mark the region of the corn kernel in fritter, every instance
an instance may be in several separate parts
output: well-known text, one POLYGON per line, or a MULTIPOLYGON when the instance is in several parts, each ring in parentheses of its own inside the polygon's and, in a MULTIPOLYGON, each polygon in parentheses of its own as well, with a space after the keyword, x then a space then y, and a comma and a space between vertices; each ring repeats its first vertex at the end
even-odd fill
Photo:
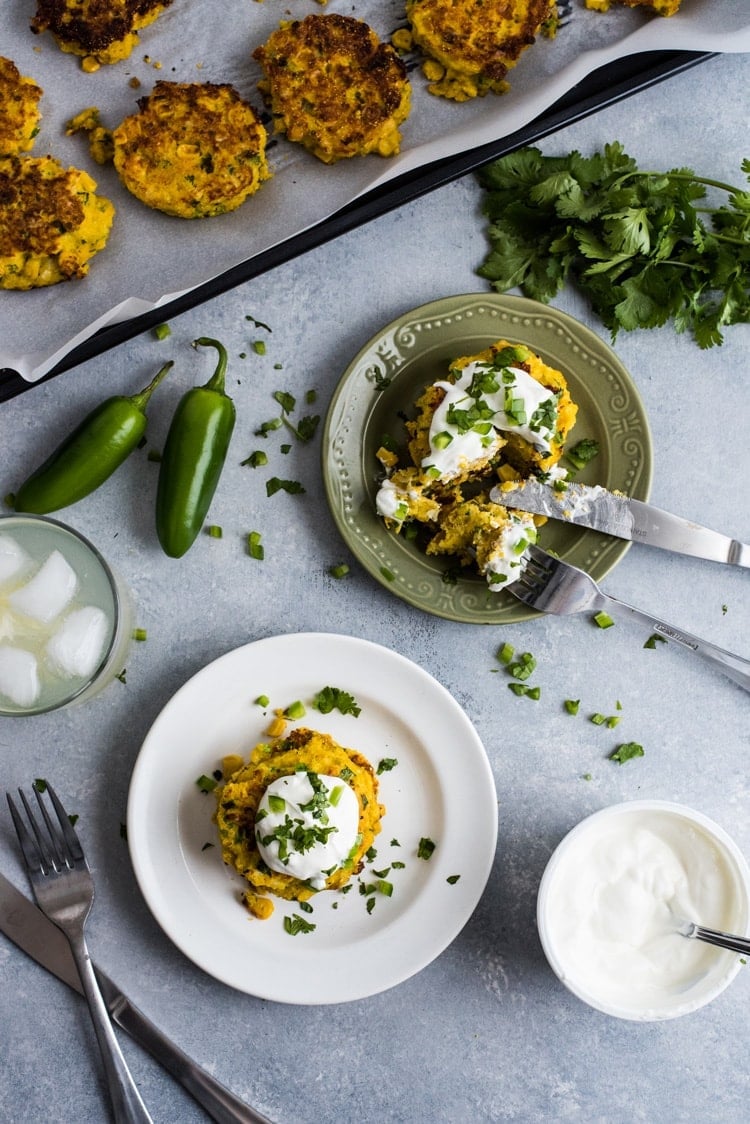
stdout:
POLYGON ((374 31, 363 21, 337 14, 308 16, 300 21, 284 22, 253 55, 263 68, 264 78, 258 85, 272 113, 276 132, 285 133, 290 141, 300 143, 324 163, 374 153, 387 157, 398 153, 401 141, 399 127, 410 111, 410 88, 405 66, 391 46, 380 42, 374 31))

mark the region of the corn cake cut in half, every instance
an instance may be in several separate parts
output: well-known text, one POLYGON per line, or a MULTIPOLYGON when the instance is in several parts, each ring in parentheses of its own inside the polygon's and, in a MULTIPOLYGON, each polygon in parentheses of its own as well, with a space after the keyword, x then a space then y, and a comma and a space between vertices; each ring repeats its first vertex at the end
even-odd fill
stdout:
POLYGON ((301 144, 326 164, 346 158, 374 153, 386 157, 398 154, 401 142, 400 125, 408 118, 411 102, 411 92, 405 65, 390 44, 381 43, 373 30, 362 20, 336 14, 306 16, 303 20, 284 21, 253 54, 265 74, 258 86, 273 116, 275 131, 286 135, 290 141, 301 144))
POLYGON ((95 71, 102 64, 115 63, 128 57, 139 41, 138 31, 150 24, 171 4, 172 0, 37 0, 37 11, 30 25, 33 32, 38 34, 49 30, 62 51, 80 56, 84 70, 95 71))
POLYGON ((0 118, 0 155, 18 155, 31 149, 37 134, 41 115, 38 105, 43 92, 34 80, 21 74, 11 59, 0 56, 0 104, 2 111, 0 118))
POLYGON ((111 132, 101 125, 96 109, 86 109, 69 123, 67 132, 87 131, 92 155, 101 164, 111 159, 125 188, 145 205, 173 216, 190 219, 210 217, 235 210, 270 177, 266 154, 267 133, 253 107, 230 84, 192 84, 158 81, 151 94, 138 100, 139 112, 127 117, 111 132))
POLYGON ((243 895, 243 903, 253 916, 265 919, 274 911, 270 895, 291 901, 306 901, 321 889, 340 890, 363 868, 365 857, 380 829, 385 808, 378 800, 378 780, 372 765, 357 751, 341 746, 331 736, 300 726, 282 738, 255 746, 246 764, 238 757, 224 759, 224 781, 216 789, 217 807, 215 816, 224 862, 239 873, 250 885, 243 895), (354 801, 354 827, 343 861, 318 871, 318 877, 301 878, 287 872, 284 860, 294 870, 294 857, 312 851, 319 839, 327 839, 332 831, 333 812, 343 800, 354 801), (313 795, 305 807, 307 817, 291 799, 283 799, 284 783, 307 783, 313 795), (275 870, 264 857, 266 845, 275 847, 275 870), (267 827, 270 808, 277 816, 273 832, 267 827))
POLYGON ((86 172, 73 168, 64 169, 53 157, 0 156, 0 289, 28 290, 86 276, 92 257, 105 248, 114 217, 114 207, 109 200, 96 194, 96 183, 86 172))
POLYGON ((430 84, 428 88, 432 94, 461 102, 489 93, 502 94, 508 91, 507 74, 540 33, 554 35, 557 17, 556 0, 455 0, 406 0, 407 30, 396 31, 392 40, 399 49, 409 49, 415 45, 427 57, 422 69, 430 84))
POLYGON ((614 2, 631 8, 644 7, 663 17, 670 17, 677 13, 680 7, 681 0, 585 0, 585 5, 587 9, 607 12, 614 2))
POLYGON ((456 358, 447 365, 445 378, 430 384, 416 399, 414 416, 405 422, 407 438, 404 463, 393 449, 384 445, 375 453, 385 473, 376 494, 376 511, 390 530, 414 532, 427 555, 452 555, 462 567, 473 566, 495 590, 519 577, 526 561, 528 547, 536 541, 537 529, 545 520, 506 507, 488 495, 487 484, 514 480, 532 476, 545 479, 561 474, 557 465, 577 415, 564 374, 546 363, 527 346, 501 339, 477 354, 456 358))

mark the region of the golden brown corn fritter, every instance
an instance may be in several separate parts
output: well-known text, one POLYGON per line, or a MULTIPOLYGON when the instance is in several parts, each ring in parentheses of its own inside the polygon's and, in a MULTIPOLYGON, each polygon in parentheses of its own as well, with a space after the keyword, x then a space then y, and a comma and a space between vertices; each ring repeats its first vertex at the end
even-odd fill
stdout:
POLYGON ((613 3, 631 7, 645 7, 652 10, 658 15, 665 17, 670 17, 678 12, 682 0, 585 0, 585 6, 589 9, 605 12, 609 10, 613 3))
POLYGON ((305 901, 317 892, 306 883, 290 875, 269 870, 262 861, 255 838, 255 819, 261 799, 268 785, 280 776, 291 775, 301 768, 323 775, 342 776, 354 791, 360 807, 357 849, 350 864, 338 868, 327 877, 326 889, 341 889, 362 868, 366 854, 380 830, 385 808, 378 800, 378 780, 372 765, 357 751, 343 747, 327 734, 300 727, 283 738, 256 746, 246 764, 239 756, 224 760, 224 783, 216 790, 217 802, 216 819, 224 862, 243 876, 251 886, 243 895, 244 904, 255 917, 266 918, 273 912, 273 905, 266 897, 269 893, 287 900, 305 901))
POLYGON ((105 246, 114 215, 114 208, 110 201, 95 194, 96 183, 88 174, 74 168, 64 169, 52 156, 38 157, 0 156, 0 288, 22 290, 51 285, 66 280, 83 277, 88 271, 90 259, 105 246))
POLYGON ((2 111, 0 118, 0 155, 16 155, 31 149, 38 131, 38 126, 41 116, 38 103, 42 95, 42 90, 31 78, 22 76, 14 63, 9 59, 0 56, 0 104, 2 111))
POLYGON ((91 71, 98 69, 99 65, 114 63, 129 56, 139 40, 137 32, 151 23, 171 4, 172 0, 37 0, 37 12, 30 25, 34 34, 50 30, 62 51, 82 56, 84 69, 91 71))
POLYGON ((265 152, 267 133, 254 110, 230 84, 189 84, 158 81, 150 95, 138 100, 139 110, 110 132, 100 124, 97 110, 87 109, 68 124, 68 132, 88 131, 92 156, 102 164, 111 158, 125 188, 143 203, 170 215, 189 219, 215 216, 236 209, 270 177, 265 152))
POLYGON ((381 43, 373 30, 363 21, 337 14, 308 16, 303 20, 285 21, 253 54, 265 74, 258 86, 273 116, 275 131, 302 145, 325 163, 373 153, 388 157, 399 152, 401 137, 398 127, 409 115, 411 91, 404 64, 390 44, 381 43))
POLYGON ((507 74, 541 31, 553 36, 557 17, 556 0, 460 0, 406 0, 406 14, 410 31, 394 33, 393 41, 400 48, 418 47, 427 58, 422 70, 430 82, 429 92, 457 101, 463 101, 492 92, 500 95, 508 90, 507 74))

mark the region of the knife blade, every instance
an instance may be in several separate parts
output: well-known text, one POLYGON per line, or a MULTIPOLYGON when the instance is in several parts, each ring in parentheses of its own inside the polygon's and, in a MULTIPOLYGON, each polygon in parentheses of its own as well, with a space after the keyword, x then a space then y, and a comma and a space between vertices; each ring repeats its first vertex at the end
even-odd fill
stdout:
POLYGON ((490 494, 492 500, 505 506, 593 529, 620 538, 639 542, 675 552, 750 569, 750 546, 692 521, 619 493, 610 491, 601 486, 569 482, 560 490, 532 479, 512 486, 495 487, 490 494))
MULTIPOLYGON (((246 1104, 200 1067, 161 1031, 129 1000, 106 974, 95 968, 99 984, 112 1020, 153 1056, 194 1098, 217 1124, 271 1124, 268 1118, 246 1104)), ((78 993, 84 994, 67 940, 59 929, 0 872, 0 930, 33 959, 78 993)))

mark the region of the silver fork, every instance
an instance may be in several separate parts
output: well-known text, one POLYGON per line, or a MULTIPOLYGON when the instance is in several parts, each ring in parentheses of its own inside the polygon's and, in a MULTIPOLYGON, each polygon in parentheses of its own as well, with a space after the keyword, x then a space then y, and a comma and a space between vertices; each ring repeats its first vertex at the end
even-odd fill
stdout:
POLYGON ((750 660, 716 646, 669 624, 644 611, 603 593, 594 580, 584 571, 548 554, 535 545, 528 548, 528 563, 521 577, 507 587, 507 591, 525 604, 540 611, 560 615, 569 615, 606 609, 610 606, 617 610, 625 610, 631 615, 647 624, 653 632, 682 646, 716 667, 746 690, 750 690, 750 660))
POLYGON ((10 795, 7 799, 35 898, 42 912, 63 931, 69 942, 89 1007, 104 1065, 115 1119, 120 1124, 150 1124, 151 1119, 142 1101, 118 1044, 97 981, 84 937, 84 926, 92 905, 94 894, 93 880, 76 832, 59 799, 50 785, 45 786, 58 822, 54 823, 41 794, 39 784, 33 786, 43 825, 35 816, 23 791, 19 789, 19 797, 28 818, 28 828, 10 795))

